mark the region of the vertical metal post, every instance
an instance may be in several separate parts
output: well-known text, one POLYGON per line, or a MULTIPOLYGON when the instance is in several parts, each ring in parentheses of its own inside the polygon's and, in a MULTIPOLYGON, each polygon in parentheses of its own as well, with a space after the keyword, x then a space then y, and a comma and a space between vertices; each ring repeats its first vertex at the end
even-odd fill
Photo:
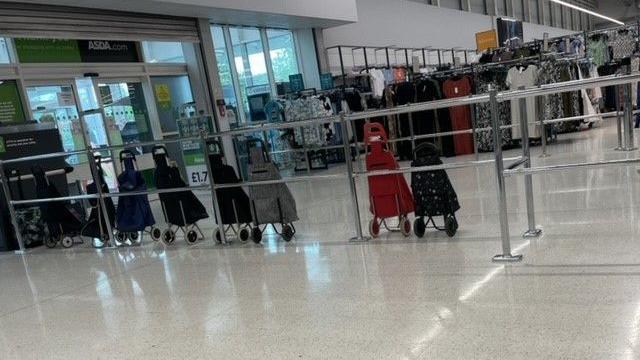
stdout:
POLYGON ((338 46, 338 51, 340 63, 341 71, 343 82, 343 86, 346 86, 346 75, 345 71, 344 62, 342 51, 342 47, 340 46, 338 46))
MULTIPOLYGON (((361 168, 360 153, 360 148, 359 141, 357 137, 357 126, 355 122, 347 119, 346 123, 350 125, 353 134, 354 144, 354 150, 355 154, 354 158, 357 162, 359 169, 362 170, 361 168)), ((349 142, 349 140, 347 137, 347 142, 349 142)))
POLYGON ((353 165, 351 158, 351 150, 348 138, 348 133, 347 129, 348 123, 353 122, 346 119, 344 113, 341 117, 341 131, 343 139, 343 145, 346 168, 346 174, 350 192, 354 215, 354 219, 356 231, 356 237, 351 238, 350 241, 367 241, 371 238, 363 236, 360 211, 357 194, 357 190, 355 182, 353 165))
MULTIPOLYGON (((209 162, 210 151, 207 145, 206 136, 205 131, 201 131, 200 134, 202 144, 204 151, 205 162, 209 176, 209 185, 211 193, 212 202, 214 210, 216 220, 220 234, 220 237, 222 244, 229 244, 226 237, 224 225, 222 221, 222 215, 220 210, 220 206, 217 200, 217 196, 211 163, 209 162)), ((213 240, 216 241, 214 232, 213 240)))
POLYGON ((306 141, 304 134, 304 127, 300 127, 299 129, 301 133, 302 147, 304 152, 304 156, 306 164, 306 170, 307 174, 310 174, 311 170, 311 162, 309 156, 309 152, 307 148, 306 141))
POLYGON ((363 47, 364 58, 365 66, 366 73, 370 73, 369 68, 368 58, 367 56, 366 47, 363 47))
POLYGON ((387 65, 387 69, 390 69, 391 68, 389 52, 389 48, 387 48, 389 47, 385 48, 385 52, 387 65))
POLYGON ((617 134, 618 146, 613 150, 621 151, 625 149, 623 145, 622 124, 622 120, 621 105, 619 97, 619 85, 614 87, 615 92, 614 96, 615 100, 617 128, 617 134))
POLYGON ((407 121, 409 122, 409 126, 411 142, 411 146, 412 154, 415 149, 416 146, 415 141, 415 133, 413 119, 413 113, 408 113, 408 116, 407 121))
POLYGON ((476 159, 477 162, 479 159, 478 142, 476 129, 477 125, 476 118, 476 108, 475 110, 476 105, 471 103, 470 108, 471 118, 472 130, 473 146, 476 159))
POLYGON ((442 66, 442 62, 441 51, 439 48, 437 51, 438 59, 438 63, 440 68, 442 66))
MULTIPOLYGON (((632 83, 628 83, 623 85, 624 93, 624 120, 626 136, 625 137, 625 151, 632 151, 637 149, 634 142, 634 123, 633 119, 632 88, 632 83)), ((627 74, 631 74, 631 70, 630 65, 627 65, 627 74)))
POLYGON ((536 113, 538 114, 541 134, 542 151, 541 158, 548 157, 547 148, 547 137, 546 126, 544 117, 544 113, 543 108, 544 110, 543 97, 537 97, 537 108, 540 110, 536 113))
MULTIPOLYGON (((525 196, 528 222, 528 229, 523 235, 524 238, 537 237, 543 232, 536 227, 534 203, 532 175, 527 173, 524 177, 525 196)), ((520 120, 522 151, 522 155, 525 160, 523 165, 526 169, 531 167, 530 150, 529 134, 528 130, 529 122, 527 111, 527 99, 524 98, 519 99, 520 120)), ((524 90, 524 86, 519 88, 519 90, 524 90)))
POLYGON ((499 115, 498 111, 497 91, 491 88, 490 95, 490 101, 492 121, 494 146, 495 163, 497 187, 497 196, 499 212, 499 218, 501 233, 502 249, 502 253, 493 257, 493 262, 516 262, 522 260, 522 255, 511 255, 511 249, 506 198, 506 194, 502 148, 501 146, 496 146, 501 140, 499 115))
POLYGON ((0 160, 0 181, 2 184, 2 188, 9 212, 10 217, 16 239, 18 244, 19 250, 15 251, 16 254, 26 254, 26 249, 22 237, 20 228, 17 221, 17 216, 14 207, 12 203, 12 198, 9 186, 10 179, 6 176, 2 162, 0 160))

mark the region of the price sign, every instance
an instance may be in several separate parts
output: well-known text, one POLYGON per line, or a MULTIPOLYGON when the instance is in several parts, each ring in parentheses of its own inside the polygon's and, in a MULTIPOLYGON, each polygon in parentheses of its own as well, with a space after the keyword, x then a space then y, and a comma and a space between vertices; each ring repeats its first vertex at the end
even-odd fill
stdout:
POLYGON ((209 176, 208 171, 206 165, 193 165, 186 167, 188 177, 189 185, 192 186, 209 185, 209 176))

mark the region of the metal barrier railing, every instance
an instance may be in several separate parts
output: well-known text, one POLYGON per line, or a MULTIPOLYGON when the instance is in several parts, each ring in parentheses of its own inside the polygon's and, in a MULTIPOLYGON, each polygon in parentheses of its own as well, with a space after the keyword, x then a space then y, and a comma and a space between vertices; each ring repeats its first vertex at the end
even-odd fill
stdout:
MULTIPOLYGON (((623 114, 623 122, 619 111, 614 112, 618 119, 618 125, 617 129, 620 148, 629 151, 635 149, 633 133, 633 116, 631 84, 640 80, 640 74, 632 74, 629 70, 626 76, 612 76, 602 79, 589 79, 543 86, 531 89, 523 89, 500 93, 494 90, 490 94, 494 130, 499 128, 497 109, 499 102, 516 99, 520 102, 521 116, 521 128, 522 139, 526 138, 528 128, 525 107, 526 109, 526 97, 554 94, 585 89, 597 86, 624 86, 625 104, 623 114), (622 125, 624 125, 625 142, 622 147, 622 125)), ((630 159, 547 166, 532 168, 530 161, 524 163, 523 168, 509 169, 505 170, 502 166, 502 151, 498 147, 495 152, 496 174, 498 194, 499 216, 501 233, 502 253, 492 259, 497 262, 513 262, 522 260, 522 254, 511 254, 511 249, 506 201, 505 176, 524 175, 525 199, 526 203, 528 228, 523 237, 535 237, 540 235, 542 231, 536 226, 534 209, 532 175, 540 172, 578 168, 607 166, 612 165, 629 164, 640 162, 640 159, 630 159)), ((530 159, 528 142, 524 141, 523 146, 523 158, 530 159)), ((543 128, 546 123, 552 123, 558 120, 540 121, 543 128)), ((497 131, 494 131, 494 140, 496 140, 497 131)), ((619 107, 619 101, 617 101, 617 110, 619 107)), ((616 99, 618 91, 616 88, 616 99)))
MULTIPOLYGON (((271 184, 321 180, 347 179, 353 208, 356 236, 351 239, 360 241, 368 239, 363 234, 355 179, 362 176, 367 177, 392 174, 403 174, 421 171, 455 169, 484 166, 494 163, 496 172, 500 227, 503 253, 495 257, 494 261, 518 261, 522 256, 511 254, 505 184, 505 176, 520 174, 525 175, 525 188, 527 204, 528 229, 524 236, 537 236, 542 232, 536 227, 533 203, 533 191, 531 175, 537 172, 550 171, 552 167, 532 168, 528 141, 523 141, 522 156, 504 159, 501 146, 494 146, 494 159, 471 161, 430 166, 371 172, 354 170, 353 163, 350 159, 353 146, 359 156, 358 143, 349 144, 348 126, 358 120, 459 106, 472 105, 489 102, 492 119, 491 127, 412 136, 406 140, 412 140, 471 133, 475 135, 475 131, 493 131, 493 144, 501 144, 501 129, 520 127, 521 139, 528 139, 528 124, 540 124, 544 130, 545 125, 565 121, 574 121, 581 118, 616 116, 624 115, 625 149, 633 149, 632 119, 630 83, 640 81, 640 74, 620 76, 610 76, 541 86, 536 88, 501 92, 493 90, 486 94, 407 105, 389 109, 367 111, 359 113, 282 123, 274 123, 207 134, 203 133, 199 136, 111 146, 103 148, 93 148, 88 145, 85 150, 57 153, 0 161, 0 178, 14 228, 18 228, 14 205, 29 204, 51 201, 64 201, 97 198, 105 214, 104 198, 156 194, 182 191, 186 188, 153 190, 136 192, 71 196, 53 199, 12 200, 4 170, 4 165, 26 161, 72 156, 86 153, 91 160, 94 151, 113 150, 160 144, 177 143, 188 141, 200 141, 205 154, 207 170, 212 173, 211 165, 208 160, 209 154, 208 140, 279 129, 296 128, 303 126, 331 123, 341 123, 343 145, 326 147, 333 149, 343 147, 346 165, 344 174, 324 174, 292 177, 276 180, 237 183, 233 184, 215 184, 210 175, 210 185, 187 188, 191 190, 210 191, 217 225, 223 227, 219 205, 217 201, 217 191, 231 186, 257 186, 271 184), (525 103, 527 97, 552 94, 608 85, 614 86, 625 85, 625 111, 557 119, 541 119, 535 122, 528 122, 525 103), (501 125, 498 113, 498 102, 513 100, 520 100, 521 124, 501 125), (505 170, 505 161, 514 161, 523 168, 505 170)), ((607 164, 632 163, 640 159, 625 160, 585 164, 566 164, 557 169, 565 169, 581 166, 603 166, 607 164)), ((100 180, 95 162, 89 161, 93 181, 101 188, 100 180)), ((19 230, 15 234, 22 254, 25 250, 19 230)), ((81 122, 85 144, 90 144, 82 119, 81 122)), ((113 245, 113 230, 107 220, 107 231, 113 245)), ((222 242, 227 243, 225 232, 221 231, 222 242)))

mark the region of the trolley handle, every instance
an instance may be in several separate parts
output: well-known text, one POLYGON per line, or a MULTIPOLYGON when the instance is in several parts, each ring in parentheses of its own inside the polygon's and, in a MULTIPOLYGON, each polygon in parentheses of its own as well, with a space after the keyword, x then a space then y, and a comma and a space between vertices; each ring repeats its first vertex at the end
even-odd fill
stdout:
POLYGON ((157 152, 160 150, 164 151, 164 155, 168 155, 168 151, 166 147, 163 145, 157 145, 153 146, 151 151, 152 153, 152 155, 161 154, 157 152))
POLYGON ((440 156, 440 150, 433 144, 427 142, 419 145, 415 148, 413 152, 414 156, 414 159, 419 156, 424 154, 425 155, 429 155, 440 156), (427 153, 430 151, 432 154, 427 153), (426 154, 424 153, 427 152, 426 154))
POLYGON ((374 123, 368 123, 364 125, 364 135, 365 145, 371 145, 371 143, 378 141, 372 141, 372 139, 377 137, 383 142, 386 144, 388 142, 388 138, 383 126, 381 124, 373 122, 374 123))
MULTIPOLYGON (((265 162, 270 162, 270 158, 268 152, 267 153, 265 142, 261 139, 255 138, 251 138, 246 140, 247 149, 250 155, 250 151, 251 148, 256 144, 260 144, 262 150, 263 158, 265 162)), ((249 163, 251 163, 251 156, 250 156, 249 157, 249 163)))
POLYGON ((119 155, 120 161, 121 163, 125 161, 124 160, 128 159, 132 159, 135 163, 136 159, 136 155, 135 154, 132 150, 126 149, 124 150, 122 150, 119 155))

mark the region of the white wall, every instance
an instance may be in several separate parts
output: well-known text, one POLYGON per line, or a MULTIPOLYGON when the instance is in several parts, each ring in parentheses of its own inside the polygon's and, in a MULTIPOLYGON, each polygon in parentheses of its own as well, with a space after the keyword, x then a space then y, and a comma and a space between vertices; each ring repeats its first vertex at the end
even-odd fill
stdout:
MULTIPOLYGON (((357 0, 358 22, 331 28, 324 30, 324 38, 325 46, 340 45, 394 46, 420 48, 430 46, 437 48, 445 48, 460 47, 470 49, 476 49, 475 33, 492 29, 496 19, 490 16, 432 6, 413 1, 401 0, 357 0)), ((566 30, 533 24, 523 23, 525 42, 534 38, 541 39, 544 32, 548 32, 551 37, 571 33, 566 30)))

